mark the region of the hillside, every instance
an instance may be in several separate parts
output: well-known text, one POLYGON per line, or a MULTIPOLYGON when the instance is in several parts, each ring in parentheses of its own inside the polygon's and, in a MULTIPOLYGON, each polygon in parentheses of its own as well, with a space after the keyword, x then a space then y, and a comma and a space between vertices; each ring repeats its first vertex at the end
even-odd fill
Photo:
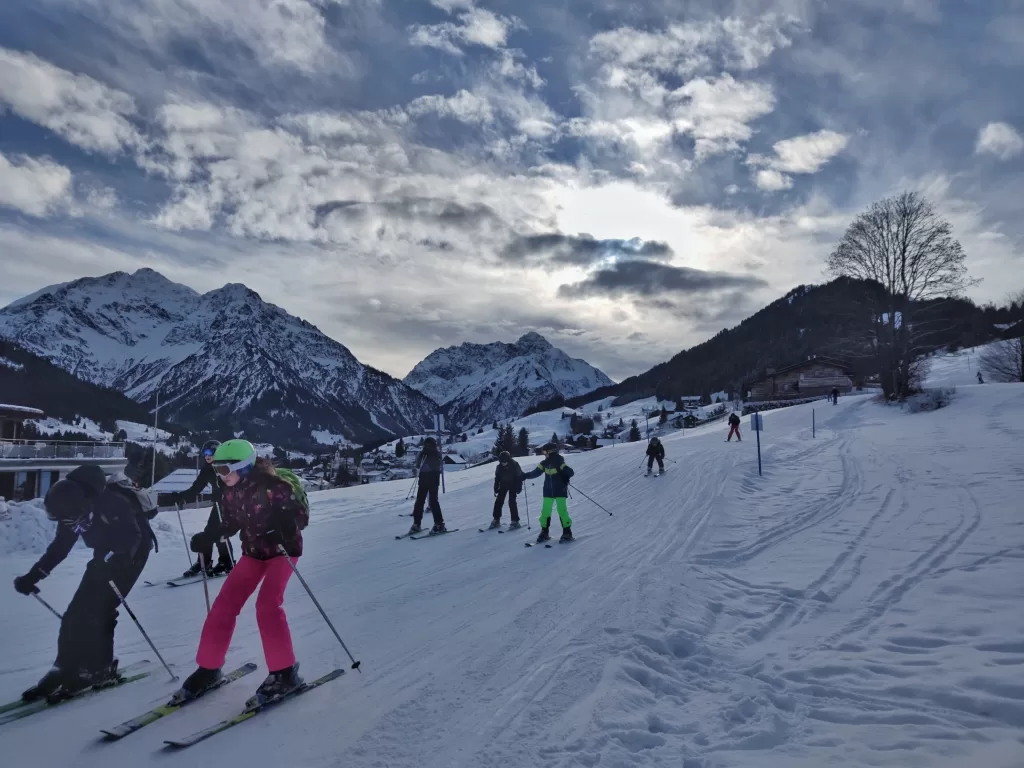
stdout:
MULTIPOLYGON (((196 764, 343 765, 349 768, 567 768, 580 765, 709 768, 817 768, 838 765, 884 768, 1018 768, 1024 696, 1014 675, 1024 661, 1024 615, 1018 610, 1024 540, 1018 502, 1024 490, 1016 443, 1024 432, 1024 385, 962 386, 948 409, 915 415, 856 396, 817 410, 818 438, 810 439, 811 405, 765 413, 764 477, 758 477, 754 441, 726 444, 718 425, 666 437, 669 471, 665 478, 642 478, 643 443, 570 457, 579 492, 569 504, 578 541, 551 549, 522 547, 536 532, 540 482, 526 485, 533 531, 477 534, 487 520, 494 466, 449 475, 442 503, 448 525, 461 531, 432 541, 394 541, 407 524, 407 484, 383 484, 315 494, 300 570, 363 669, 184 751, 159 755, 167 768, 196 764), (612 518, 583 498, 583 492, 615 513, 612 518)), ((97 744, 98 732, 165 700, 174 687, 163 673, 97 697, 0 727, 8 760, 38 768, 131 768, 151 762, 163 739, 186 735, 238 710, 266 672, 252 602, 241 613, 227 665, 256 660, 259 672, 115 744, 97 744)), ((8 589, 0 594, 0 608, 12 628, 0 641, 0 700, 10 699, 44 672, 51 662, 57 623, 39 604, 8 589)), ((138 587, 130 594, 131 607, 178 674, 190 671, 206 609, 201 588, 138 587)), ((293 580, 284 600, 302 670, 310 678, 349 661, 300 585, 293 580)), ((41 585, 44 597, 62 611, 73 592, 89 553, 78 551, 41 585)), ((179 537, 167 535, 142 577, 159 580, 188 566, 179 537)), ((124 664, 153 656, 130 620, 117 626, 117 654, 124 664)), ((22 536, 31 550, 4 554, 8 576, 28 570, 42 543, 22 536)), ((186 534, 203 528, 205 513, 185 511, 186 534)))
POLYGON ((568 398, 581 396, 613 383, 604 373, 582 360, 571 358, 539 334, 530 332, 511 344, 502 343, 480 344, 465 343, 435 351, 416 366, 405 379, 405 383, 423 393, 445 408, 449 420, 460 429, 515 418, 542 402, 558 397, 568 398))
POLYGON ((120 391, 139 402, 152 403, 158 390, 166 407, 161 413, 190 428, 203 431, 240 432, 254 440, 301 447, 315 443, 314 433, 327 433, 359 441, 418 431, 428 423, 435 406, 429 399, 386 374, 362 364, 348 350, 310 324, 265 301, 243 285, 231 284, 202 295, 147 268, 131 274, 119 272, 45 288, 0 310, 0 338, 11 340, 83 379, 120 391))

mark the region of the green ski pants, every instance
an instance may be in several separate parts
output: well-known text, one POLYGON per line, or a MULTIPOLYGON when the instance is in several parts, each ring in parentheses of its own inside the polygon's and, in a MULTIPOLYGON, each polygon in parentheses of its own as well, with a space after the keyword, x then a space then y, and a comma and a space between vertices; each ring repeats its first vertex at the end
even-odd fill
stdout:
POLYGON ((570 528, 572 523, 567 510, 567 501, 565 497, 551 498, 553 497, 544 497, 540 519, 540 524, 542 528, 547 528, 552 514, 553 508, 557 502, 557 509, 561 524, 563 528, 570 528))

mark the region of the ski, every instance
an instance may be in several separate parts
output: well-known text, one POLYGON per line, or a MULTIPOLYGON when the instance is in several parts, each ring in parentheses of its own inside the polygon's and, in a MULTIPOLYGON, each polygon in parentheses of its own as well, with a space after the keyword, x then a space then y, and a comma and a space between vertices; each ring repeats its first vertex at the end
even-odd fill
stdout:
MULTIPOLYGON (((578 540, 574 538, 567 540, 563 540, 559 539, 556 544, 563 544, 572 543, 578 540)), ((545 543, 545 548, 553 548, 554 545, 551 543, 545 543)))
POLYGON ((549 547, 551 546, 545 542, 539 542, 535 541, 533 542, 526 542, 525 545, 527 547, 533 547, 537 546, 542 543, 549 547))
POLYGON ((400 535, 396 535, 394 539, 398 540, 411 537, 420 533, 422 532, 416 532, 416 534, 415 534, 411 532, 407 532, 407 533, 400 535))
POLYGON ((478 533, 486 533, 492 531, 504 532, 505 529, 504 526, 500 526, 496 528, 482 528, 478 529, 478 533))
POLYGON ((0 707, 0 725, 15 721, 44 710, 59 706, 63 704, 85 698, 92 694, 99 693, 144 678, 154 671, 147 666, 152 662, 146 659, 119 670, 119 678, 116 682, 99 687, 87 688, 75 694, 51 704, 45 698, 29 702, 18 700, 0 707))
POLYGON ((195 744, 245 721, 266 709, 337 678, 344 674, 344 669, 336 669, 321 677, 306 683, 289 692, 267 700, 262 700, 253 706, 248 706, 240 713, 184 738, 175 740, 164 740, 165 745, 170 748, 184 748, 195 744))
POLYGON ((257 670, 257 664, 250 662, 224 676, 215 684, 195 696, 176 703, 172 701, 154 708, 150 711, 111 728, 101 730, 108 742, 118 740, 164 717, 201 698, 207 694, 241 678, 257 670))
POLYGON ((430 533, 429 531, 421 532, 408 537, 412 540, 417 540, 425 538, 431 538, 456 532, 461 529, 450 529, 440 533, 430 533))
MULTIPOLYGON (((194 577, 184 578, 167 581, 165 585, 172 587, 177 587, 196 583, 200 583, 204 580, 202 576, 196 576, 194 577)), ((214 575, 208 575, 206 578, 207 581, 213 580, 225 577, 227 573, 221 573, 214 575)))

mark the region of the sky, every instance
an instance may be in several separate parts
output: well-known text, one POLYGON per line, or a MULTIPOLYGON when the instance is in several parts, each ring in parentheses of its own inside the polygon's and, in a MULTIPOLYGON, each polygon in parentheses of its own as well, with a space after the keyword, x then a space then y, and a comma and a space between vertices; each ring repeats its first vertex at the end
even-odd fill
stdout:
POLYGON ((627 3, 604 0, 135 0, 4 0, 0 13, 0 306, 54 282, 148 266, 201 292, 239 281, 345 344, 361 360, 400 377, 436 347, 471 342, 510 341, 531 330, 618 379, 640 372, 736 323, 798 285, 826 281, 825 259, 855 215, 880 198, 909 189, 921 190, 950 221, 967 254, 973 299, 998 302, 1024 286, 1024 98, 1024 0, 973 3, 933 0, 637 0, 627 3))

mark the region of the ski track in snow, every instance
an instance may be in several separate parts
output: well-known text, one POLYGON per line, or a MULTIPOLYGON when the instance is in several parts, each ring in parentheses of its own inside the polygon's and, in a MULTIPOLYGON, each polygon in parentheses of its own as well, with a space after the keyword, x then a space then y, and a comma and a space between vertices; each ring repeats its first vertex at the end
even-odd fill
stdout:
MULTIPOLYGON (((262 671, 228 688, 115 744, 97 744, 98 733, 162 701, 175 687, 162 675, 0 727, 0 754, 34 766, 247 764, 373 768, 545 768, 667 766, 676 768, 865 766, 978 766, 1008 768, 1024 764, 1024 614, 1019 610, 1024 571, 1024 524, 1019 501, 1024 491, 1024 386, 961 387, 950 408, 914 416, 863 397, 842 398, 838 406, 817 404, 818 437, 810 438, 811 405, 765 413, 764 476, 758 478, 754 436, 744 420, 744 442, 725 444, 722 424, 665 437, 669 474, 656 480, 643 477, 641 444, 568 457, 581 489, 615 513, 611 518, 577 493, 569 504, 579 542, 547 548, 521 546, 537 533, 541 483, 526 485, 533 529, 488 536, 475 531, 490 518, 492 467, 449 475, 442 505, 453 535, 427 541, 399 541, 408 482, 316 493, 305 555, 298 564, 363 668, 180 754, 158 752, 162 739, 183 736, 237 710, 265 669, 251 600, 241 615, 227 664, 257 661, 262 671)), ((52 616, 8 589, 0 600, 7 622, 0 657, 0 699, 7 700, 37 679, 51 661, 58 627, 52 616)), ((205 610, 201 587, 139 587, 128 599, 165 656, 184 674, 190 670, 205 610)), ((348 661, 295 579, 285 598, 296 649, 308 679, 348 661)), ((45 597, 62 609, 75 589, 87 554, 79 551, 41 586, 45 597)), ((156 581, 185 569, 182 547, 164 538, 142 577, 156 581)), ((127 616, 120 617, 117 651, 123 663, 153 657, 127 616)), ((25 571, 35 557, 26 553, 3 559, 7 578, 25 571)), ((189 534, 206 523, 202 513, 184 513, 189 534)))

